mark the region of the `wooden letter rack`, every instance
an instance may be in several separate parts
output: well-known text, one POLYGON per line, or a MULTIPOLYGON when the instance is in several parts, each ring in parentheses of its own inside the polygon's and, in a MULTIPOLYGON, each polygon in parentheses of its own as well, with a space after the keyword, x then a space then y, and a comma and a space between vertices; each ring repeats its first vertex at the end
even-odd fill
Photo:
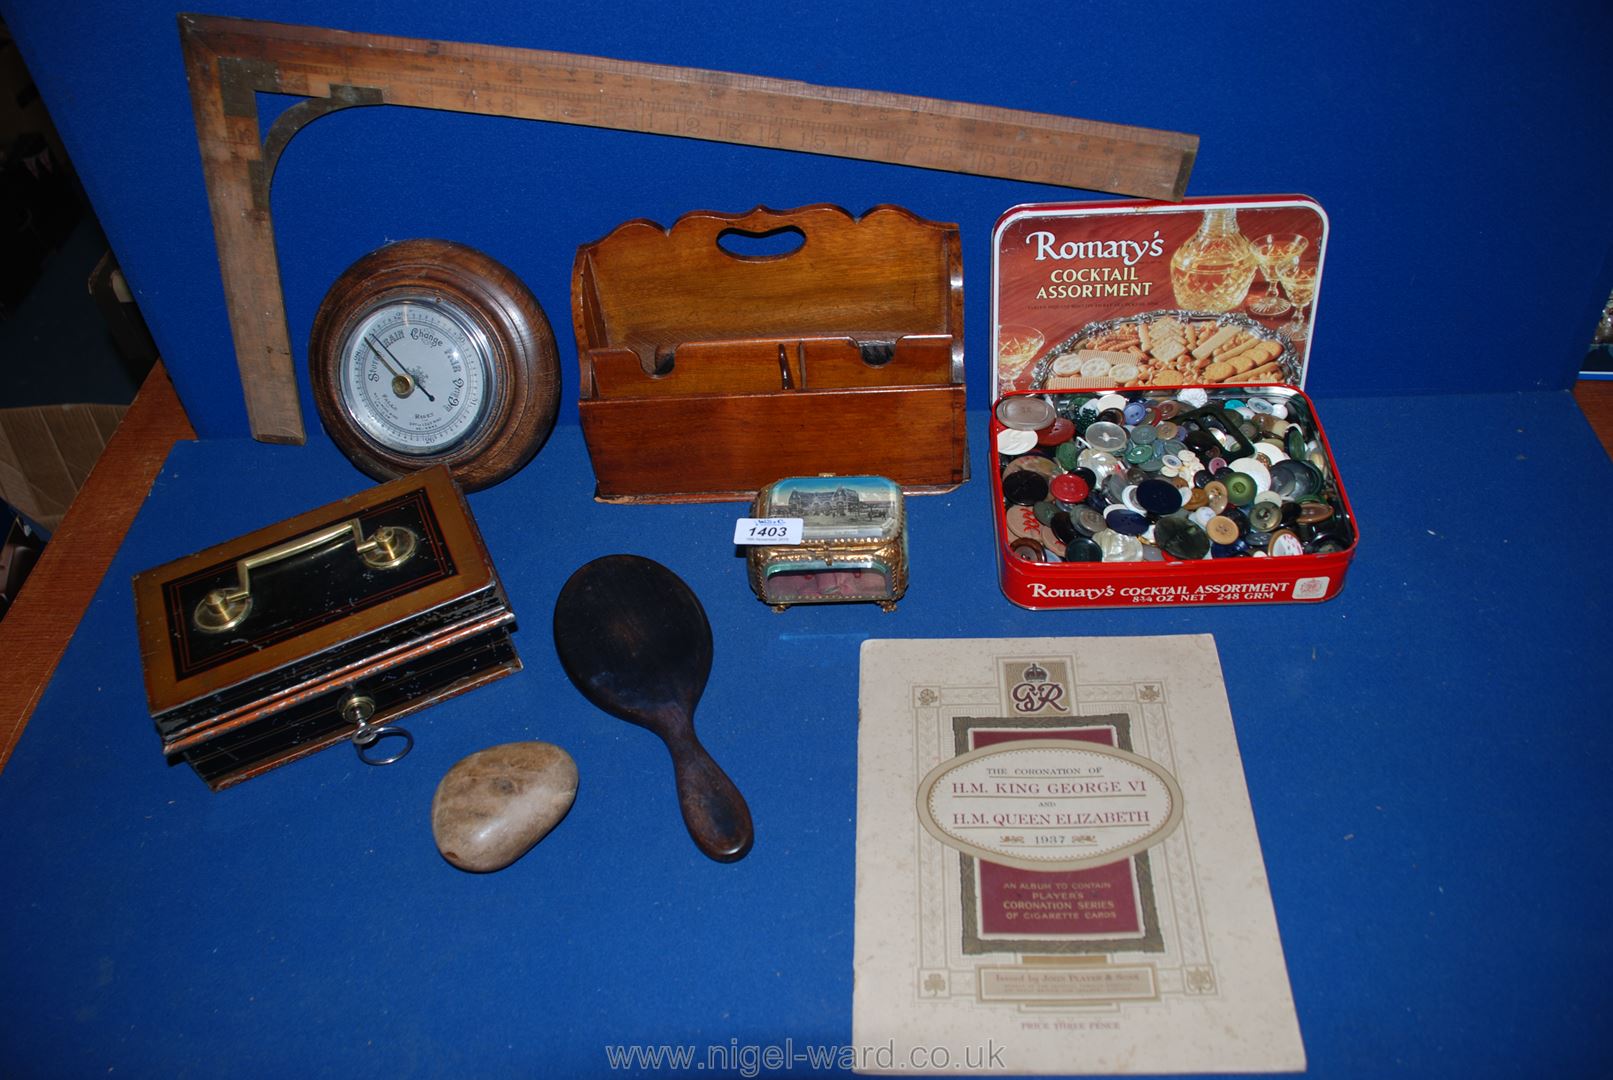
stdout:
POLYGON ((946 491, 967 480, 960 243, 957 225, 924 220, 897 206, 877 206, 858 220, 837 206, 815 205, 782 212, 759 207, 740 216, 699 211, 681 216, 669 230, 646 220, 631 221, 577 252, 570 289, 580 365, 580 417, 602 502, 673 502, 747 499, 781 477, 827 473, 887 475, 910 493, 946 491), (790 233, 800 246, 783 254, 749 254, 735 247, 790 233))

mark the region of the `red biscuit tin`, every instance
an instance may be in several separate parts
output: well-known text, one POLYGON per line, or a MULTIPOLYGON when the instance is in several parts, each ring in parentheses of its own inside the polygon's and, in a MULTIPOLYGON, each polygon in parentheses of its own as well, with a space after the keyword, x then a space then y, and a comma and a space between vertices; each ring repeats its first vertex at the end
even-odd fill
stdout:
MULTIPOLYGON (((1138 465, 1085 477, 1079 454, 1072 461, 1069 447, 1096 456, 1084 435, 1050 447, 1042 442, 1020 454, 999 452, 1002 433, 1016 434, 994 412, 991 421, 992 476, 1000 581, 1007 598, 1029 609, 1233 602, 1317 602, 1339 593, 1358 541, 1354 514, 1339 477, 1330 446, 1308 398, 1295 387, 1262 386, 1214 388, 1205 395, 1237 403, 1272 403, 1294 421, 1287 430, 1303 430, 1301 452, 1268 464, 1265 455, 1283 453, 1258 439, 1247 439, 1255 451, 1218 466, 1216 460, 1198 462, 1194 474, 1211 473, 1212 479, 1191 491, 1241 485, 1253 494, 1214 510, 1214 496, 1187 512, 1192 494, 1177 486, 1183 508, 1142 505, 1140 492, 1170 482, 1155 473, 1138 482, 1138 465), (1064 561, 1113 538, 1116 554, 1129 561, 1064 561), (1162 517, 1192 521, 1194 512, 1209 524, 1178 526, 1184 535, 1162 542, 1158 534, 1162 517), (1046 500, 1022 501, 1041 493, 1038 482, 1014 483, 1014 473, 1029 471, 1048 476, 1046 500), (1056 497, 1054 482, 1065 475, 1079 478, 1062 493, 1085 496, 1077 503, 1056 497), (1231 543, 1217 543, 1215 525, 1236 531, 1231 543), (1294 490, 1292 475, 1320 485, 1310 491, 1294 490), (1277 514, 1268 529, 1252 518, 1277 514), (1249 477, 1242 481, 1213 479, 1217 473, 1249 477), (1095 512, 1103 526, 1089 521, 1095 512)), ((998 404, 1027 399, 1051 403, 1058 414, 1082 415, 1077 402, 1095 403, 1113 395, 1156 408, 1168 401, 1185 406, 1180 416, 1198 411, 1167 390, 1127 389, 1108 394, 1014 392, 998 404)), ((1075 425, 1087 432, 1107 422, 1088 414, 1075 425)))
POLYGON ((1005 212, 993 233, 994 405, 990 441, 1001 585, 1009 599, 1030 609, 1170 603, 1321 601, 1338 594, 1358 540, 1355 520, 1314 407, 1301 388, 1308 365, 1328 224, 1321 207, 1308 197, 1286 195, 1186 200, 1181 205, 1140 201, 1023 205, 1005 212))

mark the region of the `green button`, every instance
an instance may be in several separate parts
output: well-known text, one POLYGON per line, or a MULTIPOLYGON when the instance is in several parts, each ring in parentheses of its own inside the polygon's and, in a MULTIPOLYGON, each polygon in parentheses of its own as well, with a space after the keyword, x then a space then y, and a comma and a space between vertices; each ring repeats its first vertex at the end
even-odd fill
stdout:
POLYGON ((1251 503, 1258 492, 1258 486, 1253 477, 1241 472, 1233 472, 1224 479, 1229 502, 1237 506, 1245 506, 1251 503))
POLYGON ((1270 532, 1280 525, 1282 516, 1280 503, 1262 502, 1252 506, 1249 512, 1249 518, 1252 528, 1262 532, 1270 532))
POLYGON ((1203 559, 1209 554, 1211 539, 1204 530, 1183 515, 1171 515, 1160 518, 1155 525, 1155 536, 1159 546, 1175 557, 1186 560, 1203 559))

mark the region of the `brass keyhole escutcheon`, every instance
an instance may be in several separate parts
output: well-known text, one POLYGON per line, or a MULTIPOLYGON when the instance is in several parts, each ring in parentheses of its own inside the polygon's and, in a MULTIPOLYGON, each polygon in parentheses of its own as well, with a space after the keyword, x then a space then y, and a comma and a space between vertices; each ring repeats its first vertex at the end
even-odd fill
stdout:
POLYGON ((375 713, 376 705, 374 699, 366 695, 351 692, 339 705, 339 711, 344 721, 362 728, 375 713))
POLYGON ((369 722, 376 712, 376 704, 373 698, 353 690, 339 703, 338 710, 343 720, 356 726, 351 739, 358 757, 367 765, 378 766, 388 765, 400 760, 410 752, 414 742, 412 734, 402 727, 392 724, 371 726, 369 722), (400 739, 402 743, 390 753, 380 754, 375 752, 376 745, 386 738, 400 739))

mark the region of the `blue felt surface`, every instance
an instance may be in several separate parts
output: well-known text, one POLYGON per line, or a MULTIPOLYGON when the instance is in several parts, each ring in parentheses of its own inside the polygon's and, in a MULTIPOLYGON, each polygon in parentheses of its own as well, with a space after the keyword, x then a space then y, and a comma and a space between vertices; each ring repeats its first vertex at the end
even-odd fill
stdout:
MULTIPOLYGON (((293 449, 225 439, 176 447, 1 780, 0 1061, 9 1075, 592 1075, 606 1072, 605 1043, 846 1043, 851 1034, 857 643, 875 637, 1214 633, 1220 651, 1312 1071, 1317 1076, 1582 1073, 1603 1062, 1613 945, 1604 924, 1611 875, 1606 846, 1610 627, 1600 553, 1613 528, 1613 470, 1567 393, 1330 399, 1318 401, 1364 534, 1343 595, 1327 604, 1031 613, 1008 604, 995 585, 988 485, 977 479, 950 496, 911 499, 912 590, 893 615, 863 605, 772 612, 753 598, 729 542, 738 504, 673 507, 596 506, 578 429, 563 424, 531 468, 471 500, 520 620, 525 672, 416 716, 414 754, 394 768, 366 769, 342 746, 214 796, 184 768, 165 767, 145 708, 128 579, 135 571, 362 488, 364 480, 324 441, 293 449), (754 852, 734 866, 698 855, 678 818, 665 751, 650 734, 594 711, 563 677, 548 626, 558 588, 575 566, 611 550, 649 554, 684 576, 705 602, 717 654, 698 722, 706 743, 748 796, 758 830, 754 852), (492 742, 553 739, 577 757, 582 790, 568 819, 529 856, 495 876, 471 876, 447 866, 432 847, 427 810, 437 779, 459 757, 492 742)), ((974 413, 970 432, 981 448, 987 417, 974 413)))
MULTIPOLYGON (((1322 394, 1560 389, 1570 384, 1613 282, 1613 144, 1607 137, 1606 41, 1613 40, 1613 5, 1589 0, 1537 8, 1498 0, 1462 4, 1330 3, 1155 4, 1139 0, 974 4, 822 0, 809 4, 614 0, 536 5, 520 0, 197 0, 198 11, 360 31, 556 50, 919 95, 1196 133, 1203 141, 1188 190, 1193 196, 1305 191, 1327 208, 1333 227, 1318 314, 1309 389, 1322 394)), ((989 229, 1002 211, 1019 202, 1095 197, 1089 192, 683 139, 395 108, 363 108, 320 118, 291 141, 274 176, 273 206, 292 350, 301 371, 314 310, 330 283, 353 259, 391 239, 436 235, 482 248, 523 277, 554 321, 564 360, 563 418, 576 418, 568 289, 574 250, 633 217, 669 223, 683 212, 833 202, 859 213, 887 201, 962 227, 971 406, 989 406, 989 229)), ((197 429, 205 437, 247 435, 173 7, 108 0, 0 1, 197 429)), ((303 379, 305 421, 317 428, 303 379)))
POLYGON ((578 436, 567 279, 575 248, 629 218, 831 201, 857 211, 888 201, 962 226, 970 404, 987 406, 989 227, 1010 204, 1087 196, 1063 189, 635 134, 390 109, 338 112, 301 132, 282 157, 273 195, 291 341, 300 367, 315 306, 341 268, 385 240, 436 234, 482 247, 526 279, 555 323, 564 377, 561 427, 534 467, 471 500, 521 616, 526 672, 417 717, 414 756, 376 771, 339 748, 217 796, 162 760, 144 708, 127 578, 135 571, 357 490, 364 482, 323 440, 310 407, 305 449, 237 442, 246 431, 172 8, 141 3, 0 1, 205 445, 177 449, 0 782, 0 1074, 255 1075, 601 1074, 605 1042, 843 1042, 849 1039, 857 642, 868 636, 1216 633, 1314 1074, 1325 1076, 1593 1072, 1606 1063, 1609 862, 1598 833, 1606 817, 1609 491, 1613 470, 1565 392, 1613 278, 1613 141, 1606 138, 1609 5, 1207 4, 776 4, 389 0, 227 0, 204 11, 369 31, 552 49, 917 94, 1200 133, 1190 195, 1308 191, 1333 221, 1310 379, 1363 528, 1362 550, 1342 597, 1323 606, 1025 613, 996 591, 987 484, 912 503, 913 590, 894 615, 863 607, 770 612, 752 597, 726 542, 738 507, 598 508, 578 436), (616 549, 651 555, 686 576, 708 606, 718 647, 701 733, 749 798, 759 828, 755 852, 728 868, 700 857, 678 821, 664 749, 650 736, 588 708, 557 669, 547 627, 554 596, 575 565, 616 549), (568 821, 520 864, 489 878, 453 872, 431 847, 426 807, 441 772, 470 749, 512 738, 553 738, 577 756, 583 789, 568 821))

